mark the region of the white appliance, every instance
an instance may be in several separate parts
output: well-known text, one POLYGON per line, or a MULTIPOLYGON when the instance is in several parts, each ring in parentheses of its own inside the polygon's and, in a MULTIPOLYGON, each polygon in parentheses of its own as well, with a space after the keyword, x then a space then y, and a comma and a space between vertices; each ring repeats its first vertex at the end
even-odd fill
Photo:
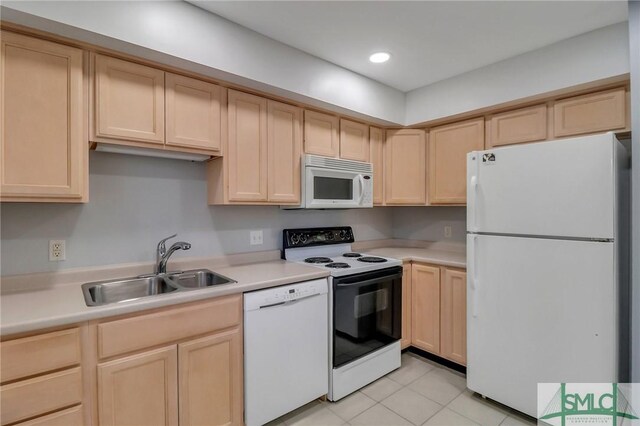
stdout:
POLYGON ((353 233, 351 227, 332 227, 328 228, 289 229, 283 230, 283 257, 288 260, 314 266, 330 271, 329 284, 329 351, 328 374, 329 384, 328 399, 336 401, 400 367, 400 357, 402 281, 402 264, 400 260, 352 252, 353 233))
POLYGON ((359 208, 373 208, 373 165, 369 163, 306 154, 302 156, 301 179, 301 204, 297 206, 282 206, 283 209, 297 209, 304 208, 308 209, 359 208))
POLYGON ((628 372, 627 266, 628 262, 628 152, 612 133, 603 134, 468 153, 467 159, 467 257, 468 277, 467 334, 468 338, 467 385, 471 390, 532 416, 537 416, 537 382, 625 382, 628 372))
POLYGON ((245 425, 250 426, 262 425, 328 393, 328 286, 326 278, 278 287, 244 294, 244 329, 245 425))

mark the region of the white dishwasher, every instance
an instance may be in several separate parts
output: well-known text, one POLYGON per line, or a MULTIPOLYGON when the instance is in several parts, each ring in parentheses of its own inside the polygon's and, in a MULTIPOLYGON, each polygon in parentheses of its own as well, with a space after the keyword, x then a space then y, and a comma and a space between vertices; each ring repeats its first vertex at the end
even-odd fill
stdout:
POLYGON ((244 332, 245 422, 247 426, 262 425, 328 393, 329 366, 328 355, 329 349, 328 334, 328 283, 326 278, 283 286, 244 294, 244 332))

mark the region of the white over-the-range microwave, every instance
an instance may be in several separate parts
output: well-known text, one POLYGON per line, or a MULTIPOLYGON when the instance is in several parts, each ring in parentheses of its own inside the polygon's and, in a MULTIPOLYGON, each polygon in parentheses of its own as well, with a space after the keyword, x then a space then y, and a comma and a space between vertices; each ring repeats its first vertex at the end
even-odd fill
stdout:
POLYGON ((358 208, 373 208, 373 167, 370 163, 305 154, 302 158, 301 177, 301 204, 297 206, 282 206, 283 209, 335 209, 358 208))

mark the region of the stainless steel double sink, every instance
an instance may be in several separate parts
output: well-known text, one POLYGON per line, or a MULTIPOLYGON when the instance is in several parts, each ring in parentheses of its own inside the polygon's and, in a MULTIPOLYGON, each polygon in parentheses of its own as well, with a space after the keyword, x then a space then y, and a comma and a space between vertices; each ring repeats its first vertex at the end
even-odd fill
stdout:
POLYGON ((231 279, 206 269, 198 269, 181 272, 144 276, 122 279, 87 283, 82 285, 82 290, 87 306, 98 306, 132 300, 140 298, 172 293, 195 290, 225 284, 236 283, 231 279))

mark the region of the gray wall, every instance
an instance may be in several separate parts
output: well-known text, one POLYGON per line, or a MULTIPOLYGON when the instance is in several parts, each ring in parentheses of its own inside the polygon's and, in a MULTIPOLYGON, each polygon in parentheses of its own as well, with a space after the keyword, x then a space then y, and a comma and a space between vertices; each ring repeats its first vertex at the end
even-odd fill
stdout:
MULTIPOLYGON (((81 205, 10 203, 1 203, 1 239, 0 254, 2 275, 48 271, 75 267, 154 260, 155 245, 160 238, 179 232, 179 238, 193 243, 189 256, 214 256, 226 253, 233 253, 280 248, 282 228, 339 225, 352 225, 358 240, 392 238, 392 209, 380 208, 360 210, 304 211, 284 211, 272 206, 207 206, 205 164, 184 161, 90 152, 90 203, 81 205), (66 261, 48 262, 48 243, 49 239, 66 239, 66 261), (264 230, 264 245, 249 246, 249 230, 264 230)), ((185 256, 179 252, 174 256, 185 256)))
POLYGON ((629 1, 629 29, 631 76, 632 142, 632 165, 632 257, 632 337, 632 382, 640 383, 640 1, 629 1))
POLYGON ((629 60, 628 31, 626 23, 618 23, 571 38, 465 73, 411 91, 406 94, 406 124, 417 123, 457 114, 551 91, 609 77, 625 74, 629 72, 629 60))
POLYGON ((394 209, 393 218, 393 234, 394 238, 436 241, 445 240, 444 231, 444 227, 448 225, 452 227, 452 236, 448 241, 464 242, 466 237, 466 209, 463 207, 399 207, 394 209))

